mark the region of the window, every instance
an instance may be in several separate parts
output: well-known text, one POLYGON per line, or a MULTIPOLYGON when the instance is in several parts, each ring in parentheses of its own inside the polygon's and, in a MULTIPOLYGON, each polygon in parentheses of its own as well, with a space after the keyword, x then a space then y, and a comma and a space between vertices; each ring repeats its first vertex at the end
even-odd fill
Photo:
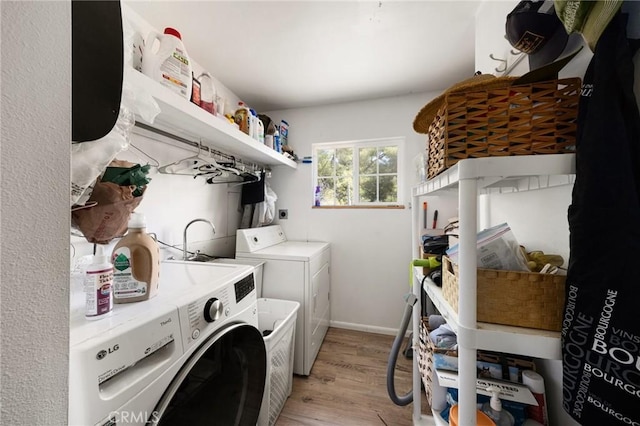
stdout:
POLYGON ((404 138, 383 139, 348 142, 318 143, 313 145, 314 183, 313 189, 314 197, 319 186, 319 205, 324 206, 376 206, 397 205, 401 204, 400 196, 402 187, 402 180, 399 172, 401 168, 402 149, 404 142, 404 138))

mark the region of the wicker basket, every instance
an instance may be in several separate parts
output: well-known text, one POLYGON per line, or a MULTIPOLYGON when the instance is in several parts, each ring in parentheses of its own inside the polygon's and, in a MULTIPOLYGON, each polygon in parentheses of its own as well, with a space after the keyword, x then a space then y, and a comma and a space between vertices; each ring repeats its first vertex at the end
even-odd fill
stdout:
POLYGON ((419 336, 418 366, 425 389, 426 397, 430 407, 432 403, 433 394, 432 389, 432 382, 434 379, 435 368, 434 367, 433 357, 434 353, 439 353, 457 356, 457 352, 453 350, 437 348, 432 341, 429 335, 430 330, 428 317, 421 317, 419 336))
MULTIPOLYGON (((565 286, 566 276, 515 271, 483 269, 478 268, 477 273, 477 321, 556 331, 560 331, 561 327, 565 297, 565 286)), ((442 287, 444 299, 458 312, 459 289, 458 280, 458 269, 447 256, 443 256, 442 287)))
POLYGON ((428 130, 428 159, 427 170, 428 178, 432 178, 462 159, 495 156, 550 154, 574 152, 579 98, 581 83, 579 78, 554 80, 491 90, 466 93, 449 93, 428 130))

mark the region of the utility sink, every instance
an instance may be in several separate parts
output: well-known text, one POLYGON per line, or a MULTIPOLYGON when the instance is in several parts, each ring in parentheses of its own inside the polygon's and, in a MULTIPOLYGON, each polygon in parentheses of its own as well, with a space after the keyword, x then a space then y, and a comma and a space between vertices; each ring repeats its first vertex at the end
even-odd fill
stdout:
MULTIPOLYGON (((186 261, 187 262, 212 263, 237 264, 253 266, 255 269, 255 273, 257 296, 258 298, 262 297, 262 288, 263 270, 265 262, 264 260, 254 259, 241 259, 217 257, 208 256, 197 252, 195 255, 189 257, 186 261)), ((175 262, 183 262, 183 259, 177 259, 173 257, 169 257, 164 261, 175 262)))

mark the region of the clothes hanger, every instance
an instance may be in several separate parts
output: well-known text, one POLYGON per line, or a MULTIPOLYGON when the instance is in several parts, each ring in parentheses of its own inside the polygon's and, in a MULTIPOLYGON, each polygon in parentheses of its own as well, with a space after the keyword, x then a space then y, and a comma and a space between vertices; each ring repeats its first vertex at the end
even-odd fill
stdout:
POLYGON ((184 175, 196 177, 200 171, 199 168, 210 163, 201 156, 202 149, 202 145, 198 143, 198 152, 194 155, 179 160, 167 165, 162 166, 158 168, 159 173, 177 175, 184 175))
POLYGON ((160 166, 159 162, 144 151, 132 143, 129 143, 129 146, 135 150, 129 150, 130 152, 140 160, 148 165, 152 167, 158 168, 160 166), (145 158, 139 154, 143 154, 145 158), (154 163, 150 163, 149 161, 150 160, 154 163))

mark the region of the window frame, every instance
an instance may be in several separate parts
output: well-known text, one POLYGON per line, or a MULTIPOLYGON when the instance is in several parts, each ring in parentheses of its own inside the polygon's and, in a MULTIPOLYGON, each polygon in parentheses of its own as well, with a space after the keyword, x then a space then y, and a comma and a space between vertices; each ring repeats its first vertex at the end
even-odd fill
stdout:
MULTIPOLYGON (((354 200, 353 204, 345 205, 334 204, 328 205, 322 205, 319 207, 336 208, 392 208, 404 205, 404 178, 402 174, 403 169, 403 161, 406 138, 401 136, 392 137, 346 141, 324 142, 312 143, 312 161, 313 167, 311 188, 312 200, 314 200, 315 194, 315 189, 318 184, 318 152, 324 149, 333 149, 350 148, 353 150, 352 162, 352 183, 354 190, 354 200), (371 202, 362 202, 360 198, 360 189, 359 180, 360 176, 359 159, 359 150, 363 148, 379 148, 382 147, 397 147, 397 169, 395 175, 397 179, 397 200, 392 202, 383 202, 379 201, 371 202)), ((378 191, 379 189, 379 178, 382 176, 394 175, 391 173, 380 173, 378 169, 375 175, 378 180, 378 191)), ((378 199, 381 194, 377 194, 378 199)))

